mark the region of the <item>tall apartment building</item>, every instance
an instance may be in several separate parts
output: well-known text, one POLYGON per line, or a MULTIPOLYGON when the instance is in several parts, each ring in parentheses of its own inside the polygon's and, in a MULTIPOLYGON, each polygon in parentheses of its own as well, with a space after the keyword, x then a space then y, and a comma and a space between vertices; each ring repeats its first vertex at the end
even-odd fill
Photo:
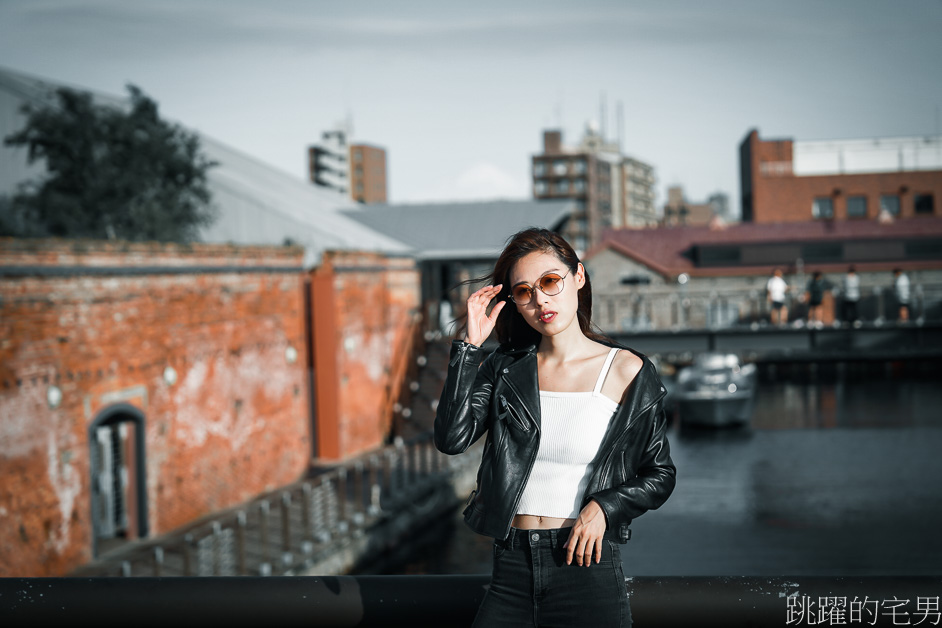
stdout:
POLYGON ((387 203, 386 152, 382 148, 365 144, 355 144, 350 146, 350 192, 353 199, 361 203, 387 203))
POLYGON ((740 145, 742 221, 761 223, 817 220, 845 220, 903 218, 924 215, 938 215, 937 204, 942 191, 942 137, 904 137, 826 141, 760 140, 757 130, 752 129, 740 145))
POLYGON ((656 180, 653 166, 639 160, 629 157, 625 157, 622 162, 623 190, 623 215, 624 219, 621 225, 616 225, 634 228, 641 228, 653 226, 659 222, 655 207, 655 192, 654 187, 656 180))
POLYGON ((387 203, 386 151, 382 148, 366 144, 348 144, 348 131, 343 127, 323 132, 321 143, 309 148, 309 177, 314 184, 333 189, 352 198, 361 203, 387 203))
POLYGON ((654 170, 649 164, 622 155, 619 144, 607 141, 591 123, 578 147, 564 147, 560 130, 545 130, 543 134, 543 153, 532 156, 533 195, 537 199, 571 199, 575 201, 574 213, 562 233, 577 251, 585 251, 600 241, 604 229, 611 227, 636 227, 655 226, 657 222, 654 206, 654 170))

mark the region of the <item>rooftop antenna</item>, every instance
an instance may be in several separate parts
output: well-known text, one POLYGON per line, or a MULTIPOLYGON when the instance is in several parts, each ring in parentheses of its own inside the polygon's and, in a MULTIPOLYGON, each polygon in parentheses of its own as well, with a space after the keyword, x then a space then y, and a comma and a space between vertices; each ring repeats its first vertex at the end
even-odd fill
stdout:
POLYGON ((619 152, 623 152, 624 140, 624 117, 623 102, 619 100, 616 107, 617 123, 617 137, 619 152))
POLYGON ((563 120, 563 91, 559 89, 555 110, 556 125, 558 129, 562 130, 563 120))
POLYGON ((604 142, 606 134, 606 96, 604 90, 600 93, 600 120, 599 125, 600 139, 604 142))

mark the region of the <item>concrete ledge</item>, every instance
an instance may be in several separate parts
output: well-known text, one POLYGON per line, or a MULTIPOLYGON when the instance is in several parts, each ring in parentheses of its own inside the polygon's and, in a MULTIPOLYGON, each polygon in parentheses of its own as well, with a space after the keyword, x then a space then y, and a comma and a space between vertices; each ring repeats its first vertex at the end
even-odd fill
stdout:
MULTIPOLYGON (((417 625, 469 626, 488 585, 488 575, 410 576, 134 578, 0 578, 0 620, 3 626, 76 625, 115 626, 217 625, 238 626, 364 626, 417 625)), ((626 581, 635 627, 754 627, 824 625, 939 625, 939 598, 942 593, 942 576, 938 577, 776 578, 738 577, 657 577, 630 578, 626 581)))

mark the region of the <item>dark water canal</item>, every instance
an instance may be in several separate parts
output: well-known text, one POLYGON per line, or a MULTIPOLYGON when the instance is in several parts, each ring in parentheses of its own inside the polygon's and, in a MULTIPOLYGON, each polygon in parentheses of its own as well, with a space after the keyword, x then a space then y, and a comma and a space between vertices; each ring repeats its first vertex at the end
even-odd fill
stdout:
MULTIPOLYGON (((661 509, 647 513, 632 524, 633 538, 623 550, 626 575, 767 575, 937 575, 942 573, 942 384, 938 363, 916 365, 885 364, 841 367, 807 366, 762 370, 755 414, 750 428, 690 431, 673 422, 670 434, 672 453, 678 472, 677 489, 661 509)), ((423 531, 421 547, 411 548, 406 556, 368 570, 374 573, 486 573, 491 569, 491 540, 471 533, 457 515, 436 529, 423 531)))

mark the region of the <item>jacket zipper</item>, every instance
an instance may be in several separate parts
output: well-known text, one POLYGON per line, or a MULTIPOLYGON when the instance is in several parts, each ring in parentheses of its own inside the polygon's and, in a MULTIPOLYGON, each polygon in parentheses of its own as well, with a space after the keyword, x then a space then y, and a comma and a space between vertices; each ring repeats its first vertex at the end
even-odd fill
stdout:
MULTIPOLYGON (((535 460, 535 458, 539 448, 539 444, 537 442, 537 447, 533 449, 529 462, 526 475, 516 494, 512 509, 512 513, 505 530, 504 539, 506 539, 513 524, 513 519, 524 489, 528 482, 535 460)), ((537 432, 537 440, 539 437, 539 432, 537 432)))
MULTIPOLYGON (((539 442, 537 442, 536 447, 533 448, 528 464, 526 474, 522 483, 516 493, 512 508, 512 514, 508 521, 505 531, 504 538, 506 538, 512 526, 513 518, 524 490, 529 480, 537 453, 539 449, 539 442)), ((504 380, 508 386, 521 401, 521 406, 534 425, 537 423, 523 401, 523 397, 509 378, 505 378, 504 380)), ((535 437, 539 440, 539 429, 535 437)))
POLYGON ((510 379, 506 378, 504 380, 508 386, 521 401, 521 406, 523 410, 527 415, 531 422, 535 425, 536 421, 524 402, 523 401, 523 397, 515 386, 510 379))
POLYGON ((508 412, 512 417, 518 426, 525 431, 529 431, 529 426, 523 418, 518 414, 516 409, 509 403, 504 395, 500 395, 500 400, 501 404, 508 412))
MULTIPOLYGON (((467 345, 462 345, 456 354, 457 368, 455 379, 456 383, 460 382, 462 374, 465 359, 465 355, 467 352, 467 345)), ((458 397, 459 387, 456 385, 451 401, 452 403, 456 401, 458 397)))

